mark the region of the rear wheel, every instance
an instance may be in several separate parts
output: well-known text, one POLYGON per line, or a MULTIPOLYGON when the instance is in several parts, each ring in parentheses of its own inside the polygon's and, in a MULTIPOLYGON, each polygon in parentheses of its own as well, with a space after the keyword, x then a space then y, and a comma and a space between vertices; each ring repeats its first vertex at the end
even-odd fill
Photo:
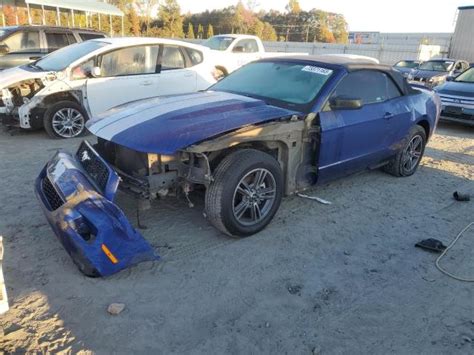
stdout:
POLYGON ((87 131, 85 124, 88 119, 87 113, 85 111, 80 105, 72 101, 60 101, 50 106, 46 111, 44 117, 44 127, 47 133, 53 138, 72 138, 84 135, 88 132, 87 131))
POLYGON ((237 151, 225 157, 215 170, 214 180, 206 191, 205 208, 207 218, 217 229, 231 236, 248 236, 259 232, 269 224, 279 207, 281 201, 283 188, 283 178, 280 166, 274 158, 267 154, 257 150, 247 149, 237 151))
POLYGON ((383 170, 395 176, 401 177, 410 176, 414 174, 421 160, 424 153, 426 142, 426 134, 424 129, 420 126, 416 125, 411 130, 405 145, 383 170))

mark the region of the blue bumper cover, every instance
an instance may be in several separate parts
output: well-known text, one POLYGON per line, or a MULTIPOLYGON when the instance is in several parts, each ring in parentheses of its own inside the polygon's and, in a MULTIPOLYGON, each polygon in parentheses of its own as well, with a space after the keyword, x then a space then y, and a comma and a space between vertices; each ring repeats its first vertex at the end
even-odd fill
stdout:
POLYGON ((80 270, 86 275, 96 277, 110 275, 139 262, 159 259, 152 248, 139 232, 134 229, 121 210, 112 202, 119 182, 119 177, 115 172, 93 149, 87 142, 83 142, 75 156, 59 151, 43 169, 36 180, 35 187, 36 194, 46 218, 56 235, 80 270))

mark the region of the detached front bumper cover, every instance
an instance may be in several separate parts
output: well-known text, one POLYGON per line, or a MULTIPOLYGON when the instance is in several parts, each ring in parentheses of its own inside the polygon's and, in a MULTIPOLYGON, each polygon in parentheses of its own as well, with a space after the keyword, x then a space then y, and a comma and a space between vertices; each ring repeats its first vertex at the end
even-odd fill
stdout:
POLYGON ((44 168, 36 180, 35 190, 43 211, 54 232, 81 271, 86 275, 96 277, 110 275, 139 262, 159 259, 150 245, 139 232, 134 229, 123 213, 113 202, 119 181, 118 175, 97 153, 87 142, 83 142, 75 156, 59 151, 44 168))

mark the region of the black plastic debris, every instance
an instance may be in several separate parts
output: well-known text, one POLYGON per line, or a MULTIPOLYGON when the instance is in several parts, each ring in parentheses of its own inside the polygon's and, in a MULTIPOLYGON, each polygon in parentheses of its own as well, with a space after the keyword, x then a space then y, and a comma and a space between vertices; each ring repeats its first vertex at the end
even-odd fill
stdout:
POLYGON ((443 252, 446 248, 446 246, 440 241, 436 239, 430 238, 421 241, 415 244, 415 247, 418 247, 432 252, 439 253, 443 252))
POLYGON ((470 201, 470 195, 466 193, 466 194, 455 191, 453 194, 454 199, 458 201, 470 201))

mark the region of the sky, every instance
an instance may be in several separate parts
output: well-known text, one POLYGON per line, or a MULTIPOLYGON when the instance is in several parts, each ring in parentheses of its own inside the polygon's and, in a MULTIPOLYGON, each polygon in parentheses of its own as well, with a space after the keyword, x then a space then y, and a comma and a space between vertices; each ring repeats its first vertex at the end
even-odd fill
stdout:
MULTIPOLYGON (((454 32, 454 23, 457 7, 462 6, 474 5, 474 0, 399 0, 395 1, 373 0, 300 0, 301 9, 309 11, 314 8, 343 14, 348 22, 350 31, 404 32, 454 32)), ((177 0, 181 7, 182 13, 190 12, 192 13, 221 8, 236 4, 238 0, 221 0, 217 1, 207 0, 177 0)), ((266 10, 273 9, 283 11, 289 0, 257 0, 257 10, 266 10)), ((244 5, 248 2, 243 0, 244 5)))

